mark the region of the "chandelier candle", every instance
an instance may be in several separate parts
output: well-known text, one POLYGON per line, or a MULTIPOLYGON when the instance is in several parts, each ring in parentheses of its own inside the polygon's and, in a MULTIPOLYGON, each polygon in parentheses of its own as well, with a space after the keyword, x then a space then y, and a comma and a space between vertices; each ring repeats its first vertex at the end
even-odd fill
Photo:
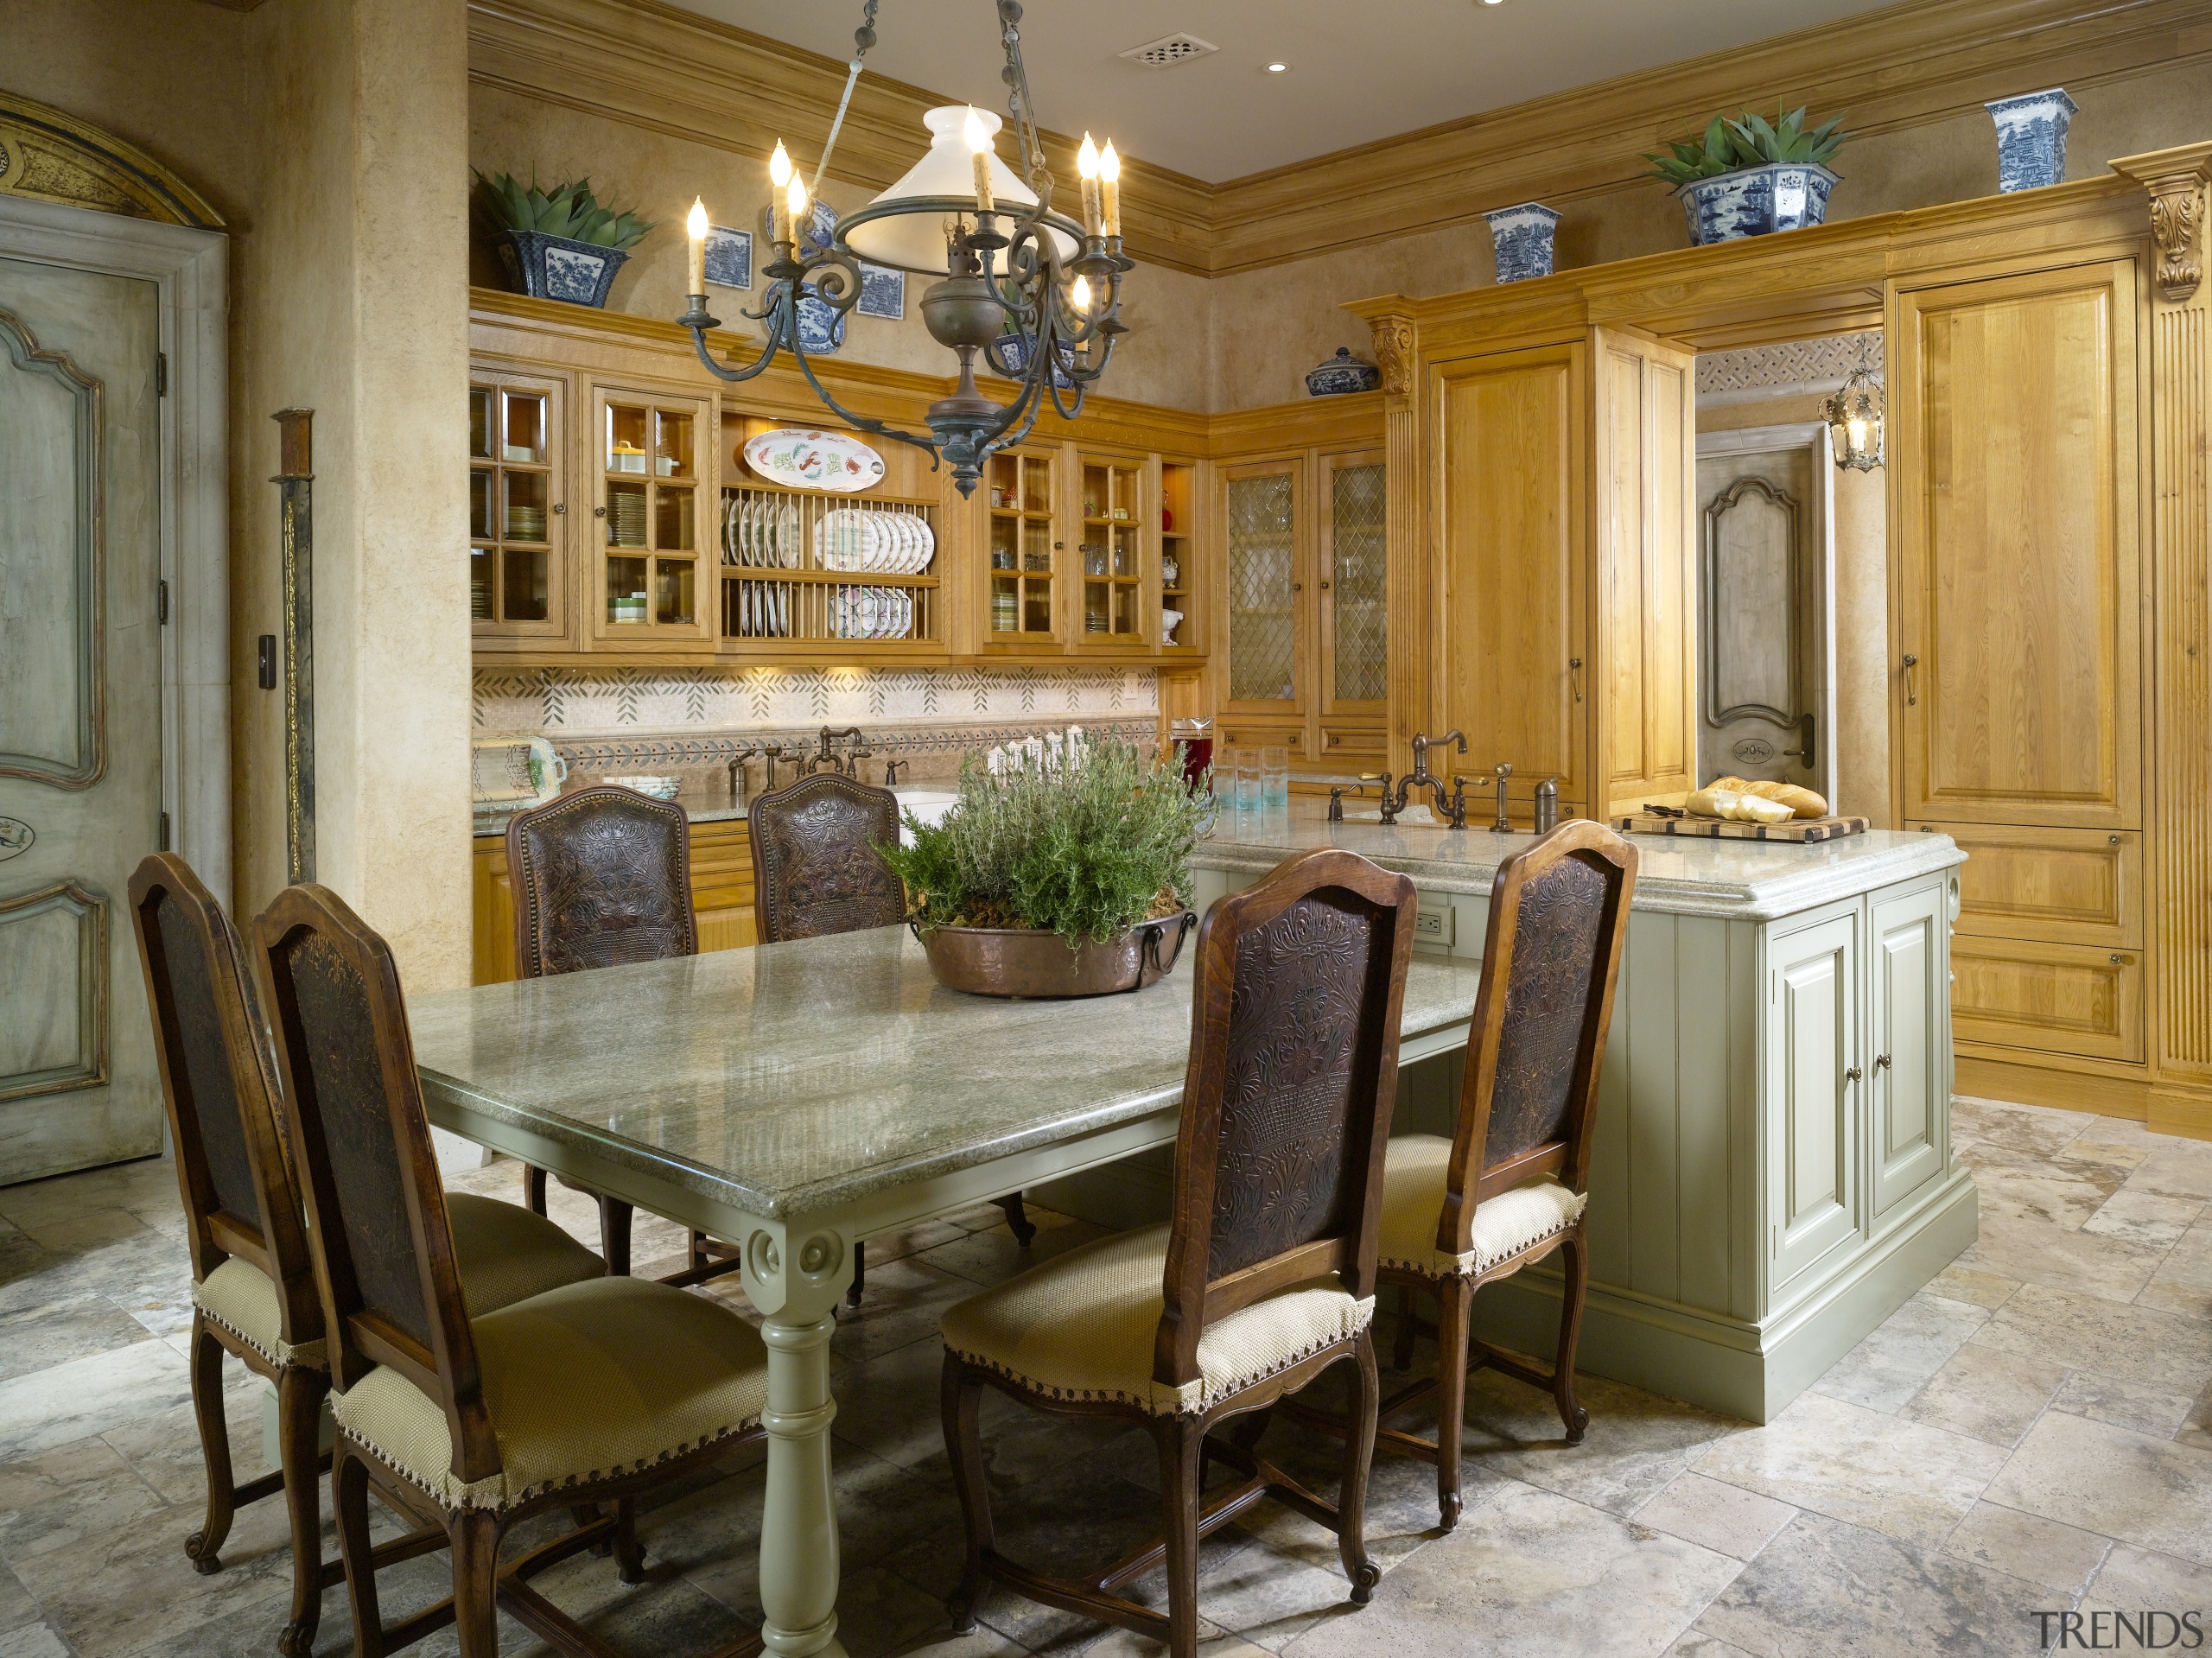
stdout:
POLYGON ((1100 155, 1090 134, 1086 132, 1078 153, 1077 164, 1081 184, 1081 202, 1086 232, 1094 238, 1102 234, 1101 223, 1100 155))
POLYGON ((969 109, 963 126, 963 136, 972 157, 973 181, 978 214, 989 214, 995 211, 990 176, 990 166, 993 152, 991 136, 972 106, 969 109))
POLYGON ((1109 238, 1119 238, 1122 233, 1119 212, 1118 185, 1120 162, 1109 137, 1099 158, 1099 175, 1103 200, 1103 234, 1109 238))
POLYGON ((688 287, 686 290, 689 294, 703 295, 705 289, 704 270, 706 238, 709 226, 709 218, 701 199, 696 198, 687 218, 687 229, 689 242, 688 287))
POLYGON ((772 186, 769 205, 771 241, 797 239, 795 226, 779 237, 776 217, 780 206, 780 199, 785 193, 793 175, 792 164, 784 144, 779 138, 770 161, 769 168, 772 186))

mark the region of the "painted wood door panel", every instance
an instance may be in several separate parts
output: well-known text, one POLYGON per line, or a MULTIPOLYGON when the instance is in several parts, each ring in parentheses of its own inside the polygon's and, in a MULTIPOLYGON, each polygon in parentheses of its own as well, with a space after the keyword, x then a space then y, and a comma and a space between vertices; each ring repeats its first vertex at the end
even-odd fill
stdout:
POLYGON ((1946 899, 1942 888, 1934 886, 1874 901, 1870 911, 1871 987, 1866 1083, 1870 1105, 1872 1212, 1876 1219, 1943 1171, 1948 1160, 1948 1047, 1942 1015, 1948 987, 1942 963, 1946 899))
POLYGON ((160 537, 157 291, 150 283, 0 258, 0 816, 26 827, 0 868, 0 1185, 160 1151, 162 1120, 140 969, 121 902, 133 866, 159 844, 161 817, 161 638, 156 607, 160 537))
POLYGON ((1636 334, 1601 329, 1596 334, 1596 555, 1592 598, 1596 619, 1599 759, 1607 811, 1633 810, 1646 799, 1684 793, 1694 785, 1694 634, 1690 608, 1695 591, 1691 467, 1694 462, 1693 356, 1636 334))
POLYGON ((1438 367, 1440 537, 1444 551, 1444 726, 1461 728, 1470 746, 1463 765, 1478 772, 1507 762, 1513 765, 1512 797, 1525 804, 1545 777, 1557 778, 1562 811, 1590 801, 1586 753, 1588 673, 1582 522, 1575 501, 1583 475, 1584 347, 1571 344, 1444 363, 1438 367))
POLYGON ((1951 836, 1969 858, 1958 871, 1962 904, 1956 929, 1961 933, 2133 950, 2142 947, 2144 920, 2142 835, 2133 832, 1936 823, 1923 827, 1951 836))
POLYGON ((1777 1291, 1856 1229, 1859 1204, 1858 1121, 1863 1077, 1850 1074, 1860 1067, 1858 1023, 1859 986, 1859 916, 1847 914, 1770 940, 1767 1013, 1769 1170, 1770 1284, 1777 1291))
POLYGON ((1954 1036, 1961 1044, 1991 1045, 2033 1053, 2049 1052, 2088 1058, 2140 1062, 2145 1053, 2142 957, 2136 950, 1970 936, 1961 931, 1952 940, 1954 1036))
POLYGON ((1902 294, 1892 398, 1897 439, 1891 499, 1901 531, 1902 656, 1916 655, 1904 714, 1904 813, 1908 818, 2045 823, 2126 829, 2140 828, 2135 269, 2127 261, 1902 294))

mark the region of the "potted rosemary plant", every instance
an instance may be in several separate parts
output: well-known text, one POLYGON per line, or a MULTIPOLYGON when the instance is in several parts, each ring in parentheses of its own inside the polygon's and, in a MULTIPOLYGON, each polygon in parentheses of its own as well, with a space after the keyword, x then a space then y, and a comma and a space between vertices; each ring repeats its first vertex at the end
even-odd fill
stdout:
POLYGON ((1668 155, 1644 154, 1655 165, 1649 175, 1673 184, 1684 207, 1693 243, 1699 245, 1821 224, 1836 175, 1827 166, 1846 139, 1840 118, 1808 131, 1804 107, 1770 122, 1747 109, 1733 118, 1716 113, 1701 138, 1669 142, 1668 155))
POLYGON ((1169 971, 1192 924, 1190 855, 1211 804, 1208 794, 1186 784, 1181 766, 1146 757, 1132 744, 1091 740, 1072 727, 964 761, 957 803, 936 827, 906 817, 912 845, 879 849, 906 886, 910 918, 940 982, 972 994, 1043 998, 1085 996, 1143 988, 1169 971))
POLYGON ((558 185, 549 191, 521 185, 509 174, 490 177, 476 174, 480 209, 496 236, 499 254, 512 282, 524 294, 603 308, 614 276, 633 247, 653 226, 632 214, 601 206, 595 200, 588 179, 558 185))

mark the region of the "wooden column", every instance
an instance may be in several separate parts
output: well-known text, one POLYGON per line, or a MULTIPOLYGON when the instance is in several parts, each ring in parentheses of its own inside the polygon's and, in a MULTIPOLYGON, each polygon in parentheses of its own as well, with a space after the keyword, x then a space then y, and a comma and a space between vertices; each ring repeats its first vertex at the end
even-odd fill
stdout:
POLYGON ((2200 143, 2113 161, 2113 169, 2145 185, 2156 251, 2150 356, 2152 513, 2150 567, 2152 702, 2149 752, 2152 1089, 2148 1117, 2153 1129, 2212 1138, 2212 627, 2208 627, 2208 590, 2212 588, 2212 491, 2209 491, 2207 316, 2212 300, 2203 285, 2202 232, 2212 143, 2200 143))
POLYGON ((1439 575, 1426 541, 1427 483, 1419 437, 1416 398, 1421 396, 1418 333, 1408 300, 1395 294, 1351 307, 1368 321, 1385 400, 1384 429, 1388 473, 1387 547, 1388 600, 1386 769, 1400 772, 1410 763, 1409 739, 1415 731, 1431 729, 1430 721, 1443 704, 1440 686, 1442 641, 1437 635, 1441 611, 1439 575))

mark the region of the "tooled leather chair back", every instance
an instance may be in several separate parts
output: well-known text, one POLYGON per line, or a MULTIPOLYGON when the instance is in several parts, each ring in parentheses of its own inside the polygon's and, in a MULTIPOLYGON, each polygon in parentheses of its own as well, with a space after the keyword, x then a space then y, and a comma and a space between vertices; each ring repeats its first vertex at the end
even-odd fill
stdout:
POLYGON ((757 927, 763 943, 896 925, 905 918, 906 905, 903 884, 874 849, 897 842, 899 828, 898 798, 890 791, 827 772, 810 776, 754 800, 748 823, 755 875, 757 927))
POLYGON ((619 786, 601 785, 569 793, 514 816, 506 831, 506 852, 514 898, 517 971, 525 978, 696 954, 697 939, 689 873, 688 819, 682 808, 619 786))

